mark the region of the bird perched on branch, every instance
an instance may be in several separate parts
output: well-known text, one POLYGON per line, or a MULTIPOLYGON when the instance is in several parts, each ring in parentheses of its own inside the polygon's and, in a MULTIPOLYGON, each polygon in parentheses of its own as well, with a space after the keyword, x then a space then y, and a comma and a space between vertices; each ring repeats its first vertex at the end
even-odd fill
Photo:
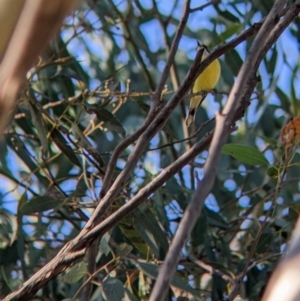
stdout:
MULTIPOLYGON (((202 103, 207 95, 207 91, 212 90, 216 85, 219 79, 221 71, 221 67, 218 58, 205 68, 205 69, 197 78, 192 88, 191 93, 195 93, 203 91, 203 95, 193 96, 190 101, 189 111, 186 120, 186 125, 189 126, 195 121, 196 112, 198 108, 202 103)), ((198 45, 197 49, 198 51, 200 47, 204 47, 204 52, 202 56, 201 61, 202 61, 209 55, 209 51, 206 45, 201 45, 198 41, 198 45)))

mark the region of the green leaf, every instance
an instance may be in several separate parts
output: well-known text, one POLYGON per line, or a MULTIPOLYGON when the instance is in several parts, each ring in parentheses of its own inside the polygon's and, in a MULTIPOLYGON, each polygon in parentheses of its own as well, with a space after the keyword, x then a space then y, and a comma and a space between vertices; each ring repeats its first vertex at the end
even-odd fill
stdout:
POLYGON ((15 183, 20 183, 20 181, 13 176, 11 172, 12 171, 8 169, 6 165, 3 165, 3 167, 0 167, 0 174, 4 176, 9 179, 15 183))
POLYGON ((125 294, 125 290, 123 285, 121 281, 115 278, 109 277, 107 277, 103 282, 102 286, 103 292, 105 296, 107 301, 119 301, 123 299, 125 294))
POLYGON ((125 217, 119 225, 121 230, 123 233, 128 239, 133 246, 140 252, 140 256, 144 255, 146 259, 146 257, 148 253, 148 249, 149 249, 147 245, 141 237, 141 235, 133 225, 133 219, 132 215, 125 217))
POLYGON ((208 225, 214 227, 218 227, 225 230, 228 229, 228 225, 224 219, 221 215, 221 214, 212 210, 211 210, 205 206, 203 211, 207 216, 207 221, 208 225))
POLYGON ((268 144, 269 144, 274 148, 278 148, 278 140, 264 136, 260 135, 259 137, 265 142, 268 144))
POLYGON ((0 248, 4 248, 8 246, 11 246, 15 240, 17 235, 17 231, 18 227, 17 220, 16 216, 12 214, 8 211, 5 209, 0 208, 0 238, 1 236, 0 243, 0 248))
POLYGON ((270 60, 269 59, 266 63, 266 67, 269 74, 273 75, 276 67, 278 52, 277 53, 276 43, 275 45, 272 49, 272 54, 270 60))
MULTIPOLYGON (((39 173, 39 169, 36 164, 32 159, 29 152, 26 147, 22 141, 17 135, 12 135, 8 134, 5 136, 7 144, 16 154, 26 165, 29 169, 38 179, 40 183, 41 184, 47 186, 49 182, 48 179, 43 176, 39 173)), ((10 177, 8 172, 4 170, 1 170, 2 173, 6 173, 6 176, 14 180, 12 177, 10 177)), ((19 183, 18 179, 17 181, 16 179, 16 183, 19 183)))
POLYGON ((267 105, 263 105, 263 113, 260 118, 259 120, 259 124, 263 134, 264 135, 268 137, 273 137, 276 132, 276 135, 281 128, 281 124, 279 124, 279 118, 274 118, 276 110, 280 107, 279 106, 270 104, 265 104, 267 105))
POLYGON ((150 248, 153 254, 158 258, 164 258, 169 246, 166 236, 159 225, 153 214, 145 204, 143 204, 132 213, 134 219, 134 224, 136 228, 139 232, 142 237, 150 248))
POLYGON ((85 106, 87 110, 87 112, 91 112, 90 111, 94 112, 99 120, 99 121, 103 121, 108 123, 110 127, 117 131, 122 137, 125 137, 126 136, 126 132, 122 125, 112 113, 104 108, 99 106, 99 107, 91 105, 87 105, 89 106, 85 106))
POLYGON ((164 200, 162 196, 160 191, 156 191, 151 198, 151 199, 153 206, 154 209, 158 217, 158 219, 162 225, 165 229, 168 229, 170 225, 166 210, 165 206, 164 205, 164 200))
MULTIPOLYGON (((290 81, 291 87, 291 98, 292 108, 292 112, 294 116, 298 116, 299 106, 299 102, 297 94, 295 90, 295 81, 293 80, 290 81)), ((293 71, 293 75, 292 78, 295 79, 297 78, 298 70, 299 72, 299 67, 297 66, 296 65, 293 71)), ((297 85, 298 87, 298 84, 297 85)))
POLYGON ((127 256, 133 249, 133 247, 132 246, 125 243, 121 243, 119 246, 119 249, 116 250, 116 256, 118 256, 122 258, 127 256))
POLYGON ((19 138, 19 137, 11 135, 6 135, 6 140, 7 144, 17 155, 27 166, 31 171, 33 171, 37 169, 37 167, 35 163, 31 158, 29 155, 29 154, 23 143, 19 138))
POLYGON ((225 87, 232 87, 233 83, 234 85, 235 80, 233 72, 232 72, 230 67, 227 63, 222 60, 221 62, 220 60, 221 68, 222 80, 224 83, 225 87))
POLYGON ((234 144, 225 144, 223 148, 222 153, 228 155, 230 155, 237 160, 244 163, 251 165, 266 165, 270 163, 267 160, 259 150, 253 147, 244 145, 234 144))
POLYGON ((274 167, 276 166, 272 166, 268 168, 266 172, 266 173, 269 177, 277 179, 279 176, 279 172, 278 168, 274 167))
POLYGON ((256 252, 259 254, 265 254, 266 250, 268 250, 273 241, 274 241, 275 233, 271 233, 271 231, 265 230, 266 233, 262 233, 259 238, 258 241, 256 249, 256 252))
POLYGON ((110 252, 111 251, 107 240, 107 237, 105 235, 101 238, 100 242, 99 251, 105 255, 105 256, 109 256, 108 255, 110 252))
POLYGON ((261 231, 261 226, 260 222, 256 217, 252 217, 250 223, 250 225, 244 230, 248 230, 251 235, 253 238, 254 239, 256 238, 259 233, 260 229, 261 231))
POLYGON ((65 42, 61 37, 62 36, 58 36, 56 39, 57 44, 58 42, 58 48, 61 50, 57 53, 58 57, 62 58, 65 65, 65 67, 62 63, 61 66, 64 66, 63 70, 67 68, 67 67, 73 71, 73 74, 76 74, 76 78, 84 82, 85 86, 88 86, 89 82, 89 77, 79 62, 73 57, 72 56, 68 50, 67 44, 65 42))
POLYGON ((234 23, 238 23, 240 24, 241 22, 239 18, 238 18, 227 10, 222 11, 224 10, 219 9, 219 6, 218 5, 214 5, 215 9, 217 10, 218 14, 227 20, 232 22, 234 23))
POLYGON ((238 52, 234 49, 231 50, 225 53, 225 61, 231 70, 234 75, 237 76, 241 67, 243 63, 243 61, 240 56, 238 52))
POLYGON ((228 25, 224 32, 220 34, 219 38, 220 38, 221 41, 225 41, 237 33, 241 28, 241 24, 235 23, 237 24, 232 24, 228 25))
POLYGON ((142 109, 143 113, 144 111, 147 115, 148 113, 150 109, 150 108, 149 104, 145 103, 144 101, 136 100, 135 99, 135 103, 142 109))
POLYGON ((178 184, 177 180, 173 177, 171 179, 167 181, 166 186, 166 190, 168 191, 169 195, 169 199, 173 199, 177 200, 177 201, 183 209, 186 207, 187 203, 186 195, 183 192, 183 191, 182 187, 178 184))
POLYGON ((91 147, 91 145, 85 136, 76 123, 73 122, 71 127, 72 133, 76 139, 77 140, 76 142, 83 148, 87 149, 91 147))
POLYGON ((91 154, 96 161, 101 167, 104 165, 103 161, 101 157, 98 153, 97 151, 91 144, 80 129, 78 125, 76 123, 72 123, 72 132, 77 141, 76 142, 83 148, 87 150, 89 154, 91 154))
POLYGON ((281 101, 281 105, 282 109, 288 112, 290 111, 290 106, 291 102, 288 95, 285 93, 284 93, 282 89, 281 89, 277 86, 275 90, 277 96, 280 100, 281 101))
POLYGON ((49 196, 45 195, 43 196, 38 196, 34 197, 31 199, 29 201, 19 208, 19 212, 23 215, 29 215, 35 213, 42 212, 53 209, 57 208, 63 205, 63 200, 59 199, 55 199, 49 196))
POLYGON ((27 193, 25 191, 21 196, 18 203, 18 208, 17 210, 19 214, 19 212, 21 207, 25 205, 28 201, 27 197, 27 193))
POLYGON ((63 280, 68 283, 76 283, 86 275, 88 274, 87 270, 87 266, 85 262, 80 262, 71 267, 69 271, 63 276, 63 280))
POLYGON ((73 150, 68 144, 67 142, 62 135, 57 129, 53 129, 51 132, 51 137, 57 146, 62 152, 64 154, 68 157, 71 162, 79 167, 81 167, 80 163, 73 150))
MULTIPOLYGON (((184 280, 180 277, 176 275, 174 275, 171 279, 171 285, 191 294, 197 299, 195 300, 202 300, 199 295, 199 292, 188 285, 188 282, 184 280)), ((150 263, 140 261, 136 261, 138 262, 135 262, 144 273, 153 279, 157 279, 158 273, 159 270, 157 265, 150 263)))
POLYGON ((37 131, 37 133, 41 143, 43 152, 45 154, 47 154, 48 150, 48 143, 47 136, 48 132, 40 110, 37 109, 36 106, 29 102, 29 105, 32 118, 32 121, 37 131))
MULTIPOLYGON (((14 241, 12 245, 7 245, 7 247, 3 248, 3 246, 1 243, 0 254, 0 265, 6 267, 16 264, 17 260, 21 259, 20 258, 18 252, 18 242, 16 241, 14 241)), ((0 271, 2 272, 4 271, 0 271)), ((2 277, 2 273, 1 274, 2 277)))
POLYGON ((195 248, 201 245, 205 242, 205 237, 207 234, 207 221, 206 214, 203 212, 202 212, 195 225, 192 232, 191 237, 191 241, 193 248, 195 248))

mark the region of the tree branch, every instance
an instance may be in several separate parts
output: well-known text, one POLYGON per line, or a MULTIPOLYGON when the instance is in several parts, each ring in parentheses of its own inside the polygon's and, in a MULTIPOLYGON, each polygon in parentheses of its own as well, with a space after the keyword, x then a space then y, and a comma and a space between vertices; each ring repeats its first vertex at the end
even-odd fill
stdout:
POLYGON ((174 59, 178 46, 180 40, 187 21, 188 15, 189 15, 188 10, 190 0, 186 0, 185 7, 176 35, 172 44, 169 56, 161 76, 160 80, 154 93, 151 97, 151 108, 147 117, 143 125, 133 134, 119 144, 113 154, 108 165, 107 171, 105 176, 100 194, 101 199, 106 193, 111 185, 111 181, 113 172, 118 158, 121 152, 128 146, 132 143, 148 128, 150 124, 153 120, 157 113, 160 108, 161 94, 164 86, 167 80, 170 69, 173 63, 174 59))
POLYGON ((296 225, 292 233, 291 239, 286 253, 278 267, 276 269, 268 283, 267 287, 263 296, 262 301, 279 301, 283 300, 288 301, 298 301, 300 296, 299 281, 300 252, 300 219, 298 218, 296 225))
MULTIPOLYGON (((202 151, 207 148, 212 138, 213 131, 211 131, 191 148, 189 151, 184 154, 177 160, 161 172, 156 178, 143 188, 140 191, 137 195, 98 225, 89 231, 84 228, 77 237, 65 245, 65 247, 44 267, 23 284, 21 288, 8 296, 2 301, 15 300, 30 300, 31 296, 47 282, 60 273, 70 264, 70 258, 74 258, 74 261, 83 257, 90 243, 104 234, 115 225, 123 218, 133 211, 164 183, 180 170, 184 166, 198 155, 202 151), (58 269, 58 265, 63 265, 64 263, 66 267, 58 269), (42 275, 48 275, 46 282, 42 275)), ((245 110, 249 103, 250 93, 246 93, 248 99, 243 99, 242 103, 235 117, 236 120, 242 117, 245 110)), ((253 89, 257 82, 258 81, 253 80, 249 82, 249 89, 253 89)))
POLYGON ((175 271, 179 260, 180 253, 183 248, 185 243, 190 236, 192 230, 201 212, 204 202, 212 187, 215 179, 217 165, 221 154, 222 147, 228 136, 232 122, 240 100, 241 99, 250 76, 250 70, 253 70, 254 65, 258 58, 259 54, 263 50, 264 41, 269 35, 270 32, 279 21, 279 16, 286 2, 285 0, 277 0, 261 28, 253 43, 248 55, 238 75, 238 79, 235 83, 230 94, 222 114, 217 114, 216 119, 216 127, 206 163, 203 170, 204 177, 199 183, 194 195, 191 201, 188 205, 181 220, 165 260, 150 296, 150 301, 155 301, 164 300, 169 288, 171 278, 175 271))
MULTIPOLYGON (((156 117, 139 140, 134 153, 130 156, 126 171, 124 169, 115 182, 118 191, 114 192, 114 185, 102 200, 106 202, 105 206, 102 206, 102 201, 86 226, 82 230, 78 236, 63 247, 61 251, 50 262, 27 281, 16 291, 7 296, 4 300, 28 300, 46 283, 60 273, 72 262, 84 256, 87 248, 91 242, 104 233, 114 225, 118 223, 120 219, 130 213, 144 201, 147 196, 159 187, 181 168, 196 156, 202 150, 206 148, 210 141, 212 133, 206 135, 202 140, 197 143, 185 154, 178 159, 153 181, 146 186, 130 201, 104 221, 97 225, 102 218, 98 219, 105 211, 118 194, 126 179, 134 167, 136 162, 144 148, 144 144, 161 128, 177 105, 187 93, 196 77, 215 59, 226 52, 239 44, 256 33, 262 25, 264 21, 257 23, 228 43, 216 49, 200 64, 201 53, 197 53, 195 60, 182 85, 156 117)), ((246 98, 244 103, 239 106, 236 116, 242 115, 248 104, 246 98)), ((249 88, 246 93, 250 98, 251 89, 249 88)))

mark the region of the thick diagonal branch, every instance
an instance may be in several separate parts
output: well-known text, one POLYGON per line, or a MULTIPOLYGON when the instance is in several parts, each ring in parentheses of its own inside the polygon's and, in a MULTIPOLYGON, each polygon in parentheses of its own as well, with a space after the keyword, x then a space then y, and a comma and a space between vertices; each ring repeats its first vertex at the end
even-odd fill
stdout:
POLYGON ((279 20, 279 17, 286 2, 285 0, 277 0, 255 39, 244 63, 241 68, 236 81, 229 96, 228 101, 222 113, 216 116, 216 127, 206 163, 204 167, 203 178, 199 183, 191 202, 188 204, 175 235, 172 243, 154 286, 152 293, 150 297, 150 301, 155 301, 164 300, 168 290, 171 278, 175 271, 179 260, 180 253, 189 237, 194 226, 201 212, 204 202, 212 187, 215 179, 217 166, 221 153, 222 147, 226 140, 230 132, 230 128, 239 102, 243 94, 250 76, 261 51, 263 50, 264 42, 268 37, 270 33, 279 20))

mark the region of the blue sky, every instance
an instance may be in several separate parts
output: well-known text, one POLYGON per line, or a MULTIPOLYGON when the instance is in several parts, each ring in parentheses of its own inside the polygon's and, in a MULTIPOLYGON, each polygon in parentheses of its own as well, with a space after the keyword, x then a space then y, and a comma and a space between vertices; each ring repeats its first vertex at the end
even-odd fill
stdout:
MULTIPOLYGON (((297 43, 290 33, 287 30, 280 38, 277 44, 278 51, 279 51, 277 67, 275 71, 275 75, 278 79, 279 85, 289 95, 292 80, 299 81, 299 73, 293 79, 290 68, 284 62, 285 58, 289 65, 293 67, 299 64, 299 51, 297 43)), ((209 20, 212 16, 216 16, 216 12, 213 6, 209 6, 205 10, 196 12, 191 15, 188 21, 188 26, 194 30, 206 29, 211 30, 214 26, 209 20)), ((142 25, 142 30, 152 50, 164 47, 163 36, 161 32, 159 23, 156 21, 151 21, 142 25)), ((88 34, 84 38, 90 49, 96 54, 106 58, 106 52, 110 50, 107 43, 103 43, 102 37, 92 38, 88 34)), ((85 49, 79 41, 74 40, 69 46, 69 50, 79 59, 84 67, 88 68, 89 64, 85 49)), ((14 191, 2 199, 4 203, 4 207, 15 213, 16 211, 17 201, 24 190, 21 188, 14 191)), ((195 54, 195 47, 196 41, 184 35, 179 45, 179 49, 187 53, 189 58, 193 58, 195 54)), ((173 5, 174 1, 164 1, 162 0, 157 2, 160 11, 168 15, 173 5)), ((11 170, 15 170, 22 168, 18 160, 14 154, 10 152, 8 159, 11 170)), ((15 186, 5 178, 1 177, 2 186, 0 189, 1 193, 6 193, 15 186)), ((261 112, 255 112, 255 102, 249 109, 248 116, 249 114, 251 122, 255 122, 261 112)), ((208 98, 209 108, 209 115, 212 117, 219 106, 214 102, 212 98, 208 98)), ((154 172, 159 170, 156 163, 158 161, 158 154, 151 154, 150 167, 154 172)), ((183 0, 180 0, 178 5, 173 14, 179 19, 182 13, 183 0)), ((277 98, 270 90, 268 103, 280 104, 277 98)), ((268 75, 263 65, 260 70, 264 82, 267 82, 268 75)), ((237 49, 244 60, 245 57, 245 45, 240 45, 237 49)), ((152 7, 152 1, 148 0, 142 0, 142 5, 149 8, 152 7)), ((192 7, 198 6, 206 3, 206 1, 195 1, 192 1, 192 7)), ((240 3, 239 10, 247 12, 247 7, 240 3)), ((73 33, 66 31, 63 35, 66 40, 73 33)), ((170 34, 176 30, 175 26, 171 25, 168 29, 170 34)), ((115 1, 119 6, 126 5, 126 1, 115 1)), ((295 85, 297 97, 299 97, 299 85, 295 85)), ((253 19, 260 20, 261 16, 257 13, 253 19)), ((96 17, 90 13, 89 18, 96 21, 96 17)), ((220 8, 226 9, 230 6, 220 5, 220 8)), ((126 53, 123 58, 119 58, 126 63, 126 53)), ((119 44, 123 43, 122 38, 119 38, 119 44)), ((37 185, 34 189, 39 192, 37 185)), ((222 34, 222 27, 218 29, 222 34)), ((95 80, 94 86, 99 83, 95 80)), ((234 184, 228 184, 230 188, 234 184)), ((199 37, 200 40, 204 37, 199 37)))

